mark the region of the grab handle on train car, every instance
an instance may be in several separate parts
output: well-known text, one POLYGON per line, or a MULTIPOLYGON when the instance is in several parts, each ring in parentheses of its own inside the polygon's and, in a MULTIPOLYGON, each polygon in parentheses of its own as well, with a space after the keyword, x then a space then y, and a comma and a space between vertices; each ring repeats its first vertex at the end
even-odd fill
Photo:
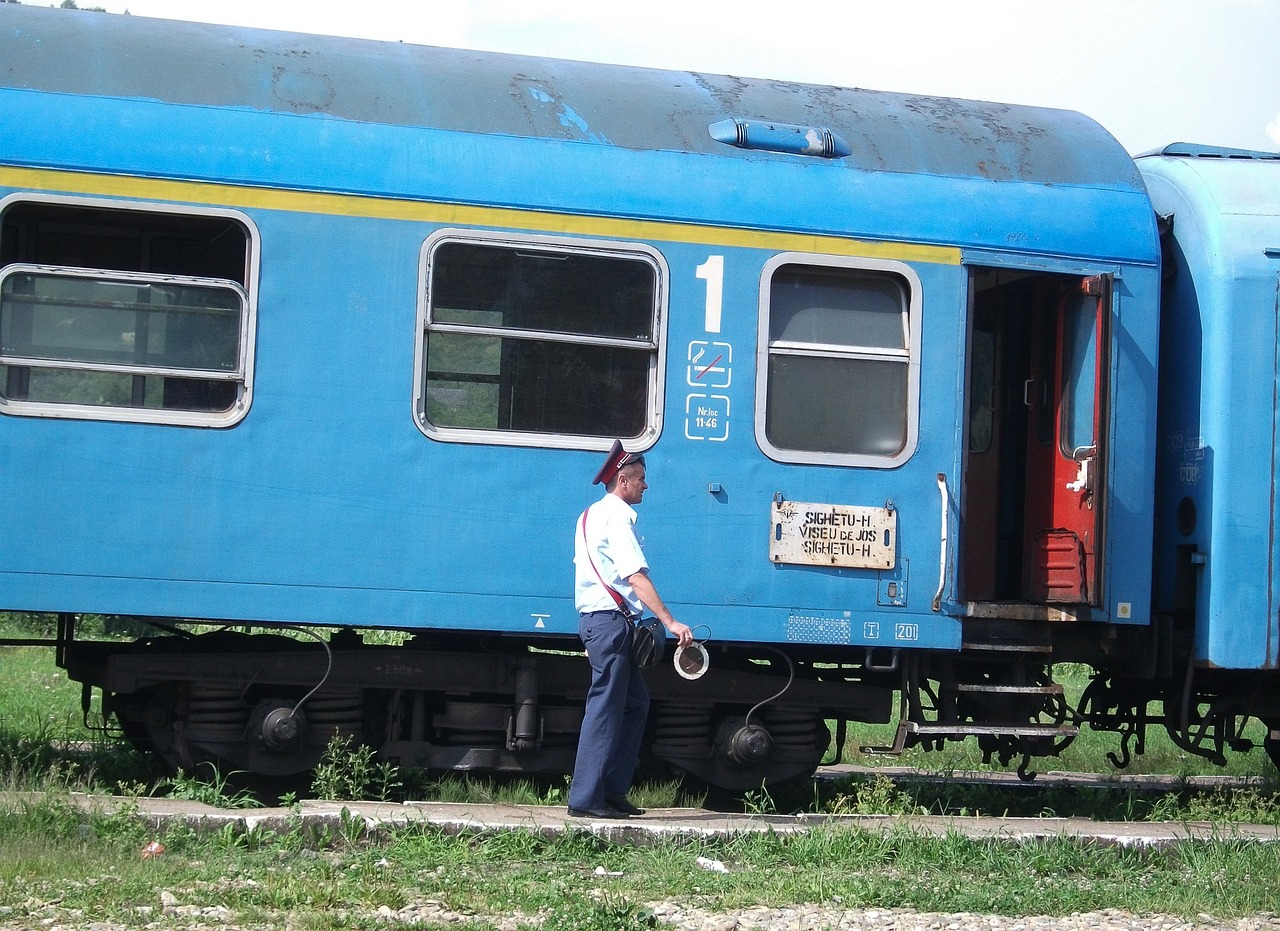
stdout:
POLYGON ((937 473, 937 480, 941 498, 941 532, 939 585, 932 602, 932 608, 935 612, 940 610, 942 596, 945 587, 948 547, 948 528, 949 494, 947 486, 945 473, 937 473))

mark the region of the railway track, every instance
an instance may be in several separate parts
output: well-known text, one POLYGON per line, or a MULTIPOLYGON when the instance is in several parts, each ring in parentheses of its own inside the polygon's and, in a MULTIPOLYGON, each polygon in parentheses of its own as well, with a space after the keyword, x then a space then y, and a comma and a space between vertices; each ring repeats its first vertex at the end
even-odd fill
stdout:
MULTIPOLYGON (((1121 790, 1139 793, 1203 792, 1266 789, 1270 783, 1264 776, 1214 775, 1182 775, 1116 772, 1104 773, 1086 773, 1062 771, 1035 773, 1032 779, 1023 779, 1016 772, 995 770, 939 770, 930 768, 894 765, 868 766, 843 763, 819 767, 812 779, 819 788, 836 787, 845 782, 884 777, 901 786, 923 785, 962 788, 991 788, 1021 795, 1041 792, 1055 788, 1091 790, 1121 790)), ((53 742, 58 753, 73 756, 92 753, 96 745, 90 742, 53 742)), ((269 793, 272 783, 268 782, 264 788, 269 793)))
POLYGON ((1035 774, 1033 779, 1025 780, 1010 771, 955 770, 947 771, 905 766, 860 766, 847 764, 820 767, 815 776, 816 781, 828 783, 845 779, 884 776, 897 783, 948 784, 958 786, 986 786, 1006 788, 1012 791, 1037 791, 1052 787, 1068 787, 1086 789, 1122 789, 1143 792, 1170 792, 1186 790, 1203 791, 1264 788, 1268 781, 1262 776, 1138 774, 1120 772, 1099 774, 1053 771, 1035 774))

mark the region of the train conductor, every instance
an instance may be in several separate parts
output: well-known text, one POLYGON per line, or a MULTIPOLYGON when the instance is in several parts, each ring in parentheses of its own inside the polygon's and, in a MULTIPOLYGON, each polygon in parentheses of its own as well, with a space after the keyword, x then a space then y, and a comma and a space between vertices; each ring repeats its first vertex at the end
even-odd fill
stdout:
POLYGON ((626 452, 617 440, 592 484, 603 484, 607 493, 580 516, 575 527, 575 603, 580 614, 579 631, 592 671, 568 802, 568 812, 573 817, 623 818, 644 813, 627 799, 638 760, 650 699, 641 671, 632 662, 629 649, 631 621, 647 608, 684 647, 692 642, 691 629, 674 618, 657 592, 635 531, 636 510, 647 488, 644 456, 626 452))

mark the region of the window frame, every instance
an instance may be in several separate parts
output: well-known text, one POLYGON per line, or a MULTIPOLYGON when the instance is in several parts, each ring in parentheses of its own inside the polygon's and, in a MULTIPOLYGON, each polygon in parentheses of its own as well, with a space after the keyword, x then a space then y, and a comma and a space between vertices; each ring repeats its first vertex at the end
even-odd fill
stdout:
POLYGON ((21 271, 105 281, 144 284, 177 284, 232 289, 240 294, 243 308, 239 328, 238 356, 241 363, 236 371, 193 370, 113 363, 58 362, 54 360, 28 360, 21 356, 5 364, 70 371, 83 371, 235 382, 239 387, 235 402, 224 411, 211 411, 35 401, 0 396, 0 415, 221 428, 234 426, 246 416, 252 404, 257 328, 257 301, 260 260, 260 234, 256 225, 245 213, 231 208, 203 207, 143 201, 70 196, 17 191, 0 199, 0 225, 9 209, 18 204, 38 204, 139 214, 165 214, 179 217, 228 219, 239 223, 246 233, 245 284, 228 279, 41 263, 16 262, 0 267, 0 278, 21 271))
POLYGON ((1078 461, 1094 455, 1098 445, 1097 426, 1098 387, 1097 380, 1099 346, 1098 297, 1083 291, 1068 297, 1063 313, 1060 359, 1061 375, 1059 422, 1057 428, 1061 455, 1065 458, 1078 461), (1082 427, 1088 429, 1089 443, 1079 444, 1075 442, 1082 427), (1087 321, 1087 327, 1072 327, 1082 321, 1087 321), (1082 334, 1086 337, 1082 344, 1079 339, 1082 334), (1081 404, 1082 395, 1087 404, 1081 404))
POLYGON ((886 469, 896 468, 912 457, 918 445, 922 316, 922 289, 919 277, 910 265, 897 260, 790 252, 775 255, 763 267, 760 279, 756 366, 755 433, 759 448, 772 460, 788 463, 836 465, 886 469), (770 360, 776 355, 830 358, 858 361, 890 362, 905 365, 907 369, 905 440, 901 450, 891 455, 813 451, 777 447, 767 438, 770 360), (774 342, 771 337, 772 284, 776 273, 785 266, 798 266, 820 272, 830 269, 899 277, 907 289, 906 322, 903 348, 893 348, 831 344, 774 342))
POLYGON ((432 233, 424 242, 420 252, 414 365, 413 416, 419 430, 430 439, 442 442, 606 451, 615 437, 487 428, 444 426, 432 423, 427 416, 427 344, 430 333, 458 333, 522 339, 544 339, 573 344, 627 348, 646 348, 651 354, 646 388, 645 425, 638 435, 620 438, 636 445, 636 451, 653 446, 661 432, 664 408, 666 353, 665 324, 667 317, 670 274, 664 256, 654 247, 638 242, 532 235, 461 228, 443 228, 432 233), (556 254, 596 256, 646 262, 654 271, 655 283, 651 337, 648 341, 634 339, 452 323, 436 323, 431 320, 431 275, 436 251, 445 244, 466 244, 545 252, 556 254))

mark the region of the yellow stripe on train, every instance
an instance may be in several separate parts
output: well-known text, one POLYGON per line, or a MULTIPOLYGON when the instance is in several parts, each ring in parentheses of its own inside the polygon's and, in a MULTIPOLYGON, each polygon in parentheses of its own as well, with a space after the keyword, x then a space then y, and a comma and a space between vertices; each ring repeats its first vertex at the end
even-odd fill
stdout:
POLYGON ((0 166, 0 186, 24 190, 272 210, 423 222, 437 224, 554 232, 595 237, 661 241, 878 258, 951 265, 960 265, 960 250, 953 247, 862 240, 812 234, 717 227, 665 221, 602 217, 544 211, 443 203, 363 195, 302 191, 251 186, 0 166))

